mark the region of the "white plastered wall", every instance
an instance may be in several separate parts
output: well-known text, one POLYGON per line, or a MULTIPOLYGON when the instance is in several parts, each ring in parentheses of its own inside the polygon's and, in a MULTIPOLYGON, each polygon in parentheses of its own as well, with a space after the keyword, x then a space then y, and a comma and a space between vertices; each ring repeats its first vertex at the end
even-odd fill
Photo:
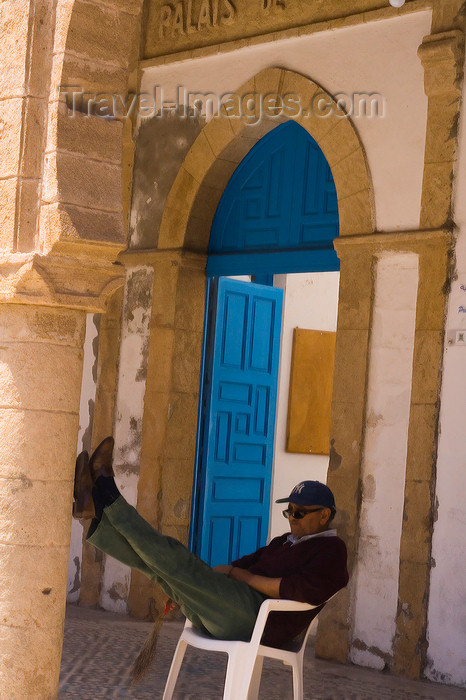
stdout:
POLYGON ((466 464, 466 451, 464 445, 466 406, 466 341, 458 343, 458 331, 463 331, 466 340, 466 202, 464 196, 466 188, 466 114, 464 100, 460 127, 459 154, 456 171, 454 195, 454 220, 458 227, 458 235, 456 249, 456 277, 453 281, 448 306, 441 395, 436 487, 437 517, 434 527, 432 549, 432 561, 428 621, 428 663, 425 674, 432 680, 459 685, 466 687, 466 464))
POLYGON ((280 361, 274 454, 274 466, 271 499, 272 503, 269 530, 269 539, 281 534, 289 529, 282 515, 284 504, 276 504, 274 500, 287 496, 295 485, 303 480, 310 479, 326 482, 328 463, 328 455, 313 455, 290 453, 286 451, 286 433, 293 335, 294 327, 316 330, 336 331, 339 283, 339 272, 323 272, 280 275, 274 276, 274 286, 284 289, 283 323, 281 338, 280 361))
POLYGON ((278 66, 306 75, 332 94, 379 93, 385 98, 385 115, 377 118, 355 117, 354 122, 366 152, 374 185, 377 231, 418 229, 424 157, 427 102, 423 87, 424 74, 417 50, 425 35, 430 34, 431 16, 430 10, 401 17, 259 45, 224 54, 144 69, 140 90, 153 94, 155 85, 163 89, 165 101, 175 99, 179 85, 193 92, 224 94, 235 90, 264 68, 278 66))
MULTIPOLYGON (((98 326, 95 321, 96 316, 88 313, 86 321, 86 334, 84 346, 84 357, 80 404, 79 427, 77 450, 78 455, 84 449, 89 449, 92 430, 93 408, 95 400, 96 386, 96 373, 98 326)), ((77 603, 79 599, 81 579, 82 548, 83 528, 82 522, 73 518, 72 522, 67 583, 67 602, 77 603)))
POLYGON ((371 337, 365 429, 365 439, 361 472, 363 494, 361 508, 359 545, 357 562, 352 581, 354 596, 354 620, 351 659, 354 663, 380 669, 391 662, 396 627, 401 532, 402 528, 410 405, 418 280, 418 256, 414 254, 393 253, 382 256, 376 263, 373 315, 371 337))

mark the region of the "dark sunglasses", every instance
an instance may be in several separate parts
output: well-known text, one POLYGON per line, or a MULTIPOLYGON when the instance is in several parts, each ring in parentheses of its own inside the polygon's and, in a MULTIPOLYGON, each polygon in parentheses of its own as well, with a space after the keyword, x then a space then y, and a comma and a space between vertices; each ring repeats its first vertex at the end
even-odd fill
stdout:
POLYGON ((293 518, 298 520, 304 518, 306 515, 323 510, 325 508, 316 508, 312 510, 305 511, 299 510, 294 510, 287 509, 282 511, 283 516, 288 519, 289 517, 293 517, 293 518))

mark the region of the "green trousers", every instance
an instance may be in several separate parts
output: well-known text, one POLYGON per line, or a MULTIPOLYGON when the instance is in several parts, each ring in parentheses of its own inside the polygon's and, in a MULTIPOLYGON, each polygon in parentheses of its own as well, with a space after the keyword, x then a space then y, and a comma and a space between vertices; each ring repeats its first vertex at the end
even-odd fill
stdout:
POLYGON ((93 520, 87 539, 94 546, 123 563, 139 571, 158 584, 169 597, 181 606, 182 611, 195 627, 219 639, 249 641, 260 606, 266 597, 242 582, 235 581, 214 570, 192 553, 176 539, 161 534, 148 523, 120 496, 113 504, 105 508, 100 524, 93 520))

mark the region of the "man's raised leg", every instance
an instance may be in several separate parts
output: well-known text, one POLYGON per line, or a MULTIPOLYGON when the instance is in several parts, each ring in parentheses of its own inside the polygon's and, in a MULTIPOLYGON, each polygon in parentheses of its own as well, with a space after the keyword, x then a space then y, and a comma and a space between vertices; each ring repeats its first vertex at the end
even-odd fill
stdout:
POLYGON ((259 608, 265 597, 242 582, 234 581, 223 574, 215 571, 175 539, 161 534, 148 523, 121 496, 105 508, 101 523, 88 538, 89 542, 127 564, 133 558, 141 571, 140 561, 146 569, 142 572, 159 583, 166 594, 181 605, 183 611, 193 624, 199 626, 199 622, 215 638, 249 640, 253 629, 259 608), (117 542, 121 545, 121 555, 118 547, 117 542), (130 549, 123 545, 125 541, 130 549))

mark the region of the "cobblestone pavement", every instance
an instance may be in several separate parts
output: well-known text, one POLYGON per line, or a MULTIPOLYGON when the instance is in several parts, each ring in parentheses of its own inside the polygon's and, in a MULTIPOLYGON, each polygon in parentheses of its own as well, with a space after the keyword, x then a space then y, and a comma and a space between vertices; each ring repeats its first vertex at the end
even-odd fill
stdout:
MULTIPOLYGON (((135 689, 130 689, 129 670, 152 625, 147 623, 101 611, 88 610, 70 605, 67 614, 58 700, 91 700, 110 699, 161 700, 170 663, 182 626, 178 621, 165 621, 158 645, 156 661, 144 681, 135 689)), ((305 700, 431 700, 466 700, 466 691, 426 682, 406 681, 378 672, 315 659, 311 642, 306 651, 304 679, 305 700)), ((174 700, 221 700, 226 662, 226 655, 199 651, 188 648, 175 691, 174 700)), ((287 700, 292 698, 291 669, 274 660, 265 660, 260 691, 260 700, 287 700)))

